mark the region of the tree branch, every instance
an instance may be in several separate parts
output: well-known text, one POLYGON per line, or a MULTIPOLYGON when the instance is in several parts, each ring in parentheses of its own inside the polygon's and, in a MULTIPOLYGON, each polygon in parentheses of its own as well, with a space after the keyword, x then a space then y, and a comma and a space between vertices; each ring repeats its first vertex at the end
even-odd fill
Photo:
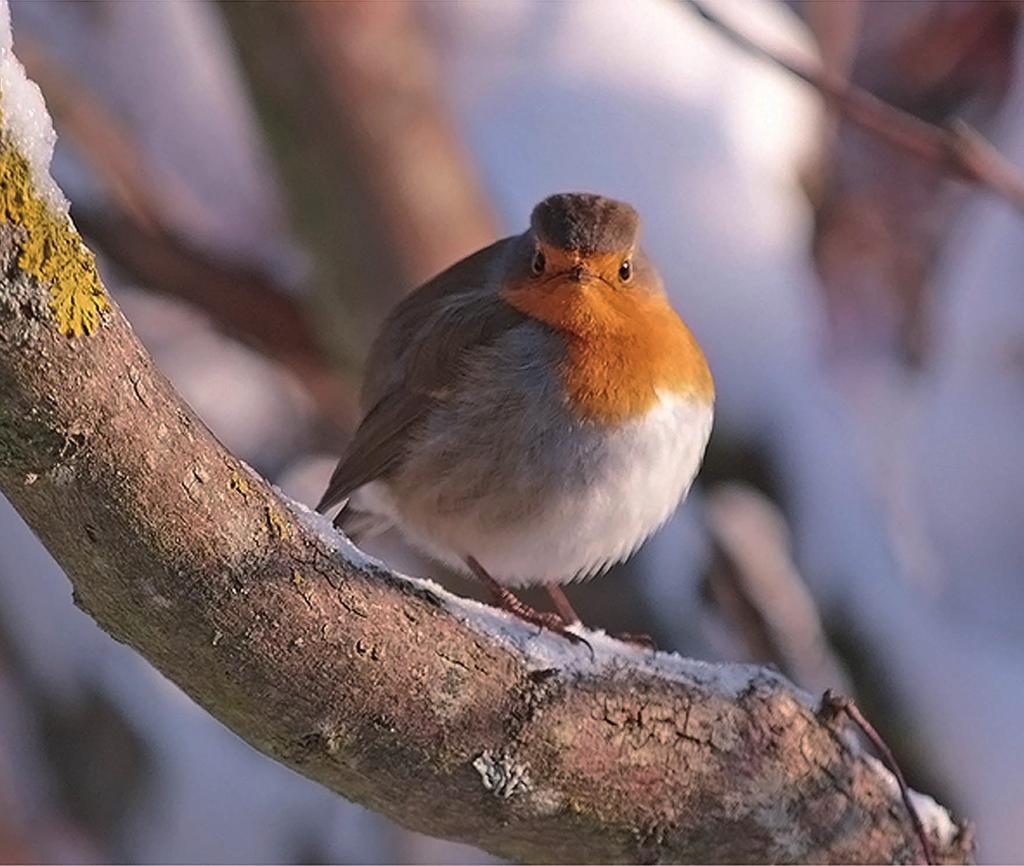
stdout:
MULTIPOLYGON (((24 107, 27 91, 8 49, 1 62, 0 181, 0 488, 67 572, 77 601, 110 635, 134 648, 239 736, 273 758, 344 795, 417 830, 469 842, 508 858, 548 862, 785 861, 910 862, 921 852, 891 774, 815 713, 813 702, 774 672, 747 666, 717 666, 627 648, 598 634, 587 635, 596 655, 524 627, 488 607, 453 597, 431 583, 402 577, 359 555, 329 524, 282 497, 220 446, 159 373, 103 287, 47 176, 47 157, 25 152, 25 117, 44 117, 42 103, 24 107)), ((963 838, 940 807, 920 796, 917 803, 936 854, 953 863, 969 857, 963 838)))
POLYGON ((1024 179, 1017 168, 978 133, 961 120, 946 128, 937 127, 887 103, 865 90, 798 58, 784 55, 759 44, 713 12, 701 0, 681 0, 724 37, 748 53, 772 63, 814 87, 842 116, 893 147, 961 180, 976 184, 1003 198, 1020 210, 1024 210, 1024 179))

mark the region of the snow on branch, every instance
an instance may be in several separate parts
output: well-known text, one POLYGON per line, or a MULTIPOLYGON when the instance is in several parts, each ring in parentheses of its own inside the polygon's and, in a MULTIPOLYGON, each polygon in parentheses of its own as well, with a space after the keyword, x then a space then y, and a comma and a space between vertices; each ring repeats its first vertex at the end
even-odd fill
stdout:
MULTIPOLYGON (((240 737, 283 764, 413 829, 474 844, 505 857, 530 861, 912 862, 922 853, 893 776, 858 747, 829 714, 776 673, 748 666, 710 664, 628 648, 600 634, 588 634, 593 654, 421 580, 401 576, 362 555, 325 521, 282 496, 222 447, 162 377, 102 285, 47 171, 53 136, 40 96, 13 57, 5 6, 0 43, 0 488, 65 569, 77 603, 111 635, 132 647, 240 737)), ((935 855, 949 862, 966 862, 970 845, 946 812, 927 797, 913 796, 935 855)))

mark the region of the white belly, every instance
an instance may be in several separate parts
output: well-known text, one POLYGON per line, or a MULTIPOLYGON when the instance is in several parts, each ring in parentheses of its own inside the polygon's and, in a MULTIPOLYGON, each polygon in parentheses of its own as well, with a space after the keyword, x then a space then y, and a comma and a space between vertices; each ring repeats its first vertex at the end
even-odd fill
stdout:
POLYGON ((557 453, 542 467, 505 452, 494 456, 513 467, 494 472, 495 482, 482 483, 454 467, 441 484, 420 483, 397 490, 376 482, 360 490, 354 498, 355 507, 387 515, 419 549, 465 572, 464 558, 473 555, 496 580, 508 586, 566 582, 591 576, 628 556, 669 517, 686 494, 700 465, 712 425, 713 406, 666 394, 648 414, 609 431, 584 428, 557 440, 557 453), (453 488, 484 491, 471 498, 452 496, 453 488))

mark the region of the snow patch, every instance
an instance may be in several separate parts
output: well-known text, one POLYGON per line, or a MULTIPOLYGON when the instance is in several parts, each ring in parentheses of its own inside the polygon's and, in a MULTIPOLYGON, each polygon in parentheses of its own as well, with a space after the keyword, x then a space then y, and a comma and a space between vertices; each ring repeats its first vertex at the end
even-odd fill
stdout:
POLYGON ((908 788, 910 798, 929 838, 941 840, 943 844, 952 844, 959 834, 960 830, 947 810, 929 795, 908 788))
MULTIPOLYGON (((930 796, 908 788, 908 793, 928 837, 933 840, 939 840, 943 846, 951 846, 961 831, 948 811, 930 796)), ((890 790, 894 798, 900 799, 901 795, 898 783, 895 777, 880 760, 868 754, 866 758, 890 790)))
POLYGON ((39 87, 28 79, 22 65, 14 55, 10 19, 10 11, 6 0, 0 0, 0 109, 3 126, 15 148, 27 159, 31 168, 37 194, 57 213, 68 215, 69 203, 50 176, 49 169, 56 140, 56 136, 39 87))

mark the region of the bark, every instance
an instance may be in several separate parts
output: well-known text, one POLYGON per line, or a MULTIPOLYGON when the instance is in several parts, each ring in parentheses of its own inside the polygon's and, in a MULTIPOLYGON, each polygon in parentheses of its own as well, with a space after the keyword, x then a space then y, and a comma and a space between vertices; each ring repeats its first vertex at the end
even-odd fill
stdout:
MULTIPOLYGON (((811 701, 776 673, 747 666, 716 666, 630 648, 591 634, 594 653, 521 626, 497 612, 363 559, 324 522, 284 499, 222 447, 168 385, 100 285, 74 229, 41 199, 10 136, 4 131, 0 162, 0 487, 65 570, 76 602, 116 639, 134 648, 242 739, 289 767, 411 828, 473 844, 505 857, 527 861, 714 862, 782 861, 911 862, 920 856, 919 844, 891 776, 815 710, 811 701)), ((970 844, 930 801, 922 809, 935 851, 949 862, 965 862, 970 844)))

